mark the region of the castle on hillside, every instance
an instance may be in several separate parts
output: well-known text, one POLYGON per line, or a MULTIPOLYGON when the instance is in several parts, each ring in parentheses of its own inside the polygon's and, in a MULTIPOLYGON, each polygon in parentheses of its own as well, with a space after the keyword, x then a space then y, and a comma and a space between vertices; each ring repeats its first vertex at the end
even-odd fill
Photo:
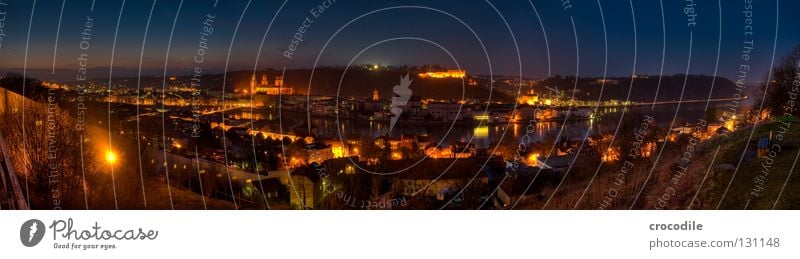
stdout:
POLYGON ((431 72, 419 73, 418 76, 420 78, 434 78, 438 79, 443 78, 455 78, 459 79, 467 77, 466 76, 466 71, 464 70, 449 70, 445 71, 431 72))

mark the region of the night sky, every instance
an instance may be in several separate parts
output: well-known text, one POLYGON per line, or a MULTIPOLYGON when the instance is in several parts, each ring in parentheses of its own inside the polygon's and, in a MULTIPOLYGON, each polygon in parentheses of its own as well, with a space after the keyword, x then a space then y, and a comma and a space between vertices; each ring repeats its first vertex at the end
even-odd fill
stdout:
MULTIPOLYGON (((687 26, 686 1, 662 1, 666 32, 662 31, 661 1, 634 1, 632 11, 630 1, 571 1, 572 8, 564 10, 558 0, 464 1, 337 1, 316 18, 308 11, 324 1, 221 1, 207 0, 182 1, 177 0, 139 1, 45 0, 35 1, 2 0, 6 5, 0 7, 6 14, 0 56, 0 70, 22 72, 25 62, 27 35, 30 21, 30 38, 27 47, 27 75, 45 80, 68 80, 75 77, 81 35, 87 15, 95 21, 89 54, 90 78, 108 77, 113 48, 113 76, 136 76, 141 56, 142 75, 161 75, 166 64, 168 75, 190 73, 202 30, 204 16, 214 16, 214 33, 210 36, 203 66, 207 71, 216 73, 228 70, 253 69, 258 56, 257 68, 310 68, 320 56, 318 66, 345 66, 353 59, 355 64, 411 65, 438 64, 453 68, 457 66, 448 53, 471 74, 490 74, 498 74, 539 78, 552 74, 591 76, 604 76, 604 25, 607 32, 608 76, 629 76, 633 73, 656 75, 661 72, 663 40, 662 33, 667 36, 663 74, 685 73, 689 51, 689 34, 693 34, 693 53, 689 73, 714 75, 719 43, 719 75, 734 78, 739 65, 745 24, 743 10, 746 1, 722 1, 720 12, 717 1, 696 1, 696 27, 687 26), (281 56, 307 17, 313 19, 291 60, 281 56), (261 41, 274 18, 272 25, 259 52, 261 41), (146 25, 153 5, 149 31, 146 25), (115 44, 114 38, 118 19, 119 25, 115 44), (549 45, 550 67, 545 36, 549 45), (142 52, 142 45, 145 35, 147 39, 142 52), (327 48, 322 52, 323 45, 329 41, 327 48)), ((760 81, 768 70, 774 50, 776 61, 800 42, 800 1, 765 1, 753 0, 753 27, 755 46, 752 56, 753 71, 748 81, 760 81)))

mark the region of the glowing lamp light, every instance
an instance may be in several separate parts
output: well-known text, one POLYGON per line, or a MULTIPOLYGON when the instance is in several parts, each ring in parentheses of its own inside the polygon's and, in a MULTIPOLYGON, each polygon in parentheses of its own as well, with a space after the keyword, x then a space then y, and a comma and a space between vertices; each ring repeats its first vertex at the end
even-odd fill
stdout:
POLYGON ((113 151, 109 150, 107 151, 106 152, 105 157, 106 161, 110 164, 114 164, 117 160, 117 156, 113 151))
POLYGON ((528 162, 532 164, 536 164, 538 159, 539 154, 535 153, 528 156, 528 162))

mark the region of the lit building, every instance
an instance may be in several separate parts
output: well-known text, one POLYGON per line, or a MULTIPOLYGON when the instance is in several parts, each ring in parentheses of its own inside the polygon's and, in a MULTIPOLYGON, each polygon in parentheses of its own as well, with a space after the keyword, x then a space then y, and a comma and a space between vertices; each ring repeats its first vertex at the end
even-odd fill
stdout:
POLYGON ((736 123, 736 119, 737 119, 736 115, 734 115, 729 119, 725 120, 725 126, 728 130, 733 131, 735 131, 736 123))
POLYGON ((291 95, 293 94, 293 90, 292 88, 282 87, 265 87, 261 93, 265 93, 268 95, 291 95))
POLYGON ((538 101, 538 95, 535 94, 533 89, 531 89, 527 94, 521 95, 518 99, 518 103, 521 104, 534 105, 539 102, 538 101))
POLYGON ((337 140, 327 140, 326 139, 325 144, 331 148, 331 153, 333 154, 333 158, 340 158, 344 157, 349 156, 350 153, 345 144, 347 144, 337 140))
POLYGON ((317 144, 309 144, 306 148, 308 155, 308 163, 321 163, 329 159, 333 159, 334 157, 331 146, 327 145, 317 144))
POLYGON ((64 88, 64 86, 57 84, 59 83, 52 82, 54 83, 46 82, 42 82, 41 85, 47 88, 57 89, 64 88))
POLYGON ((374 141, 374 145, 382 149, 384 149, 388 146, 392 151, 398 150, 400 146, 401 142, 401 140, 400 139, 387 136, 383 136, 376 138, 374 141))
POLYGON ((296 207, 305 209, 314 208, 319 202, 323 195, 322 193, 321 186, 323 183, 323 179, 321 179, 327 175, 322 175, 318 172, 324 172, 323 167, 316 163, 314 163, 307 166, 303 166, 296 169, 290 174, 295 190, 294 192, 290 192, 290 204, 296 207))
POLYGON ((283 76, 276 76, 273 84, 269 84, 268 76, 266 74, 262 75, 261 79, 260 84, 256 84, 256 76, 255 74, 251 76, 250 89, 250 93, 262 93, 268 95, 293 95, 293 88, 284 86, 283 76))
POLYGON ((640 157, 645 158, 650 158, 655 151, 656 149, 656 143, 652 142, 646 142, 648 143, 641 147, 640 153, 640 157))
POLYGON ((448 121, 457 120, 461 119, 468 115, 466 110, 461 110, 461 105, 457 103, 443 102, 432 102, 427 105, 429 112, 433 118, 440 120, 448 121))
POLYGON ((542 121, 551 120, 557 118, 558 114, 557 110, 551 109, 546 109, 544 110, 536 110, 535 113, 534 117, 538 120, 542 121))
POLYGON ((379 93, 377 89, 374 89, 373 93, 373 97, 372 100, 374 101, 378 101, 379 99, 379 93))
POLYGON ((618 85, 619 83, 619 81, 615 79, 597 79, 595 82, 595 84, 601 85, 605 84, 606 85, 618 85))
POLYGON ((447 70, 447 71, 419 73, 418 76, 421 78, 462 78, 466 77, 466 71, 464 70, 447 70))
POLYGON ((419 95, 412 95, 406 103, 402 105, 397 105, 402 109, 403 113, 403 116, 414 117, 418 117, 422 115, 422 103, 421 99, 419 95))
MULTIPOLYGON (((618 147, 611 147, 613 148, 608 148, 606 152, 602 155, 601 160, 604 162, 615 162, 619 160, 620 158, 620 151, 618 147)), ((648 152, 648 156, 649 158, 649 154, 648 152)))
POLYGON ((438 159, 451 158, 453 157, 452 149, 448 148, 442 148, 438 146, 430 146, 425 149, 425 153, 427 157, 434 159, 438 159))
POLYGON ((423 135, 417 137, 417 145, 421 150, 425 150, 425 148, 429 146, 431 143, 429 136, 425 135, 423 135))

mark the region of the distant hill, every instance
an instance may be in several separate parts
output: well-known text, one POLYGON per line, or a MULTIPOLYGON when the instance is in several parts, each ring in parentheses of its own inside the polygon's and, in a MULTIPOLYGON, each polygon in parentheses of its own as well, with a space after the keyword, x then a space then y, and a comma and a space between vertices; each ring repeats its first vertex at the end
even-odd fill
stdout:
POLYGON ((681 91, 684 85, 684 78, 686 78, 685 91, 683 95, 683 100, 699 99, 704 100, 708 98, 713 83, 713 91, 710 98, 731 98, 735 91, 735 85, 731 80, 721 77, 716 77, 716 82, 712 76, 700 75, 690 75, 686 77, 680 73, 676 75, 662 76, 659 88, 659 76, 653 76, 639 77, 634 80, 631 88, 631 77, 623 77, 607 78, 604 87, 600 78, 579 78, 576 86, 574 77, 552 77, 544 80, 534 89, 541 94, 546 90, 545 86, 553 87, 557 86, 559 90, 568 91, 566 95, 572 95, 569 91, 576 87, 579 91, 575 95, 578 99, 589 100, 597 100, 603 88, 602 100, 612 99, 625 100, 630 88, 630 101, 653 101, 658 90, 657 100, 661 101, 676 100, 681 99, 681 91))
MULTIPOLYGON (((381 98, 391 98, 393 91, 393 87, 399 83, 401 77, 409 73, 413 81, 410 87, 414 94, 426 98, 460 100, 464 98, 472 98, 482 100, 487 100, 490 93, 488 88, 477 86, 470 86, 458 79, 424 79, 416 78, 416 72, 412 70, 398 69, 375 71, 359 68, 351 68, 345 73, 344 68, 323 67, 315 70, 312 81, 311 76, 311 70, 305 69, 286 70, 285 74, 284 83, 294 88, 295 93, 317 95, 325 95, 334 96, 338 93, 342 96, 365 98, 372 98, 373 90, 377 89, 381 98), (312 84, 309 89, 309 80, 312 84)), ((228 73, 232 79, 230 83, 239 87, 249 87, 249 81, 253 71, 237 71, 228 73)), ((266 73, 270 81, 282 72, 274 70, 259 71, 256 79, 260 79, 260 75, 266 73)), ((496 91, 492 95, 492 100, 500 100, 509 101, 515 98, 496 91)))
MULTIPOLYGON (((321 67, 316 69, 312 81, 310 69, 290 69, 285 71, 284 85, 293 87, 296 94, 303 94, 335 96, 337 92, 342 96, 364 98, 372 98, 373 90, 377 89, 381 98, 391 98, 393 86, 398 84, 402 76, 409 74, 414 80, 410 87, 414 94, 426 98, 459 100, 463 98, 483 100, 488 100, 490 93, 493 101, 514 101, 518 88, 509 84, 503 80, 498 80, 494 83, 495 91, 489 91, 488 78, 480 78, 478 86, 462 85, 461 79, 417 79, 418 68, 395 68, 376 71, 354 66, 346 71, 341 67, 321 67)), ((658 75, 642 76, 632 79, 628 77, 607 77, 602 95, 603 100, 625 100, 633 79, 630 96, 630 101, 649 102, 656 98, 660 101, 679 100, 686 77, 684 100, 708 99, 713 81, 714 88, 710 98, 731 98, 736 91, 735 83, 726 78, 703 75, 688 75, 677 74, 662 76, 660 84, 658 75)), ((575 77, 563 77, 558 75, 537 82, 533 89, 540 95, 547 92, 547 87, 556 87, 568 97, 572 95, 573 88, 577 89, 575 97, 582 100, 597 100, 603 87, 602 78, 592 77, 577 77, 577 87, 575 77)), ((250 81, 253 72, 248 70, 230 71, 226 76, 225 92, 232 92, 236 89, 249 89, 250 81)), ((163 77, 151 76, 139 78, 116 78, 112 81, 117 85, 136 88, 138 82, 142 87, 150 87, 161 88, 164 81, 163 77)), ((223 74, 204 74, 201 79, 201 89, 222 90, 223 82, 223 74)), ((262 75, 266 74, 270 83, 283 72, 279 70, 270 69, 257 71, 256 79, 260 82, 262 75)), ((191 76, 177 76, 177 81, 166 80, 168 85, 174 84, 187 85, 191 76)), ((747 86, 744 93, 750 96, 758 87, 747 86)), ((96 79, 99 86, 104 87, 108 79, 96 79)), ((528 88, 522 88, 522 93, 526 92, 528 88)))
POLYGON ((23 95, 28 98, 38 100, 42 100, 46 97, 48 90, 42 86, 41 81, 31 78, 26 78, 18 74, 10 73, 0 77, 0 88, 4 88, 18 94, 23 95), (25 85, 24 90, 23 89, 23 84, 25 85))
MULTIPOLYGON (((374 90, 378 90, 380 98, 385 99, 391 98, 393 91, 393 87, 399 83, 402 76, 409 74, 413 81, 410 87, 414 94, 423 98, 458 100, 469 99, 488 100, 491 91, 485 86, 469 86, 466 81, 459 79, 422 79, 415 77, 419 72, 419 68, 384 68, 377 71, 366 69, 362 67, 352 67, 346 71, 341 67, 319 67, 314 72, 312 81, 310 69, 286 69, 284 76, 284 85, 293 87, 295 94, 304 94, 334 96, 338 94, 345 97, 371 98, 374 90)), ((237 90, 249 90, 251 78, 253 74, 252 70, 229 71, 225 74, 203 74, 200 78, 200 88, 215 91, 220 91, 224 89, 226 93, 231 93, 237 90)), ((154 88, 158 89, 175 85, 184 86, 192 83, 190 74, 166 79, 160 76, 121 77, 110 80, 116 88, 123 87, 131 89, 144 88, 154 88)), ((273 84, 276 77, 285 72, 279 70, 269 69, 256 71, 256 80, 259 84, 263 75, 267 75, 269 84, 273 84)), ((499 91, 494 91, 491 95, 492 101, 513 101, 514 97, 499 91)), ((19 87, 21 83, 21 76, 5 77, 6 85, 19 87)), ((100 88, 107 87, 108 78, 97 78, 89 80, 100 88)), ((29 86, 39 81, 28 81, 29 86)), ((66 84, 77 84, 73 81, 67 81, 66 84)))

